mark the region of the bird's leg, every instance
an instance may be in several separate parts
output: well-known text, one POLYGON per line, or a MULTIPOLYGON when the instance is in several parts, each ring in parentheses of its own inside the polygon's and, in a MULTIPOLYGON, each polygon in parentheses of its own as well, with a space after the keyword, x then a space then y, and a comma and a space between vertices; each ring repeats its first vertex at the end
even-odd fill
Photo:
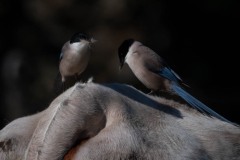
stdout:
POLYGON ((62 81, 61 79, 62 84, 61 85, 63 92, 66 90, 66 77, 62 76, 62 81))

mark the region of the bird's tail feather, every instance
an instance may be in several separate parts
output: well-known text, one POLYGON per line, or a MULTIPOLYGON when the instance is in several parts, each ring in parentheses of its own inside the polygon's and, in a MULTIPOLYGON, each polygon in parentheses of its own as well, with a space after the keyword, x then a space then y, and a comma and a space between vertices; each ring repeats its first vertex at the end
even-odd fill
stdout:
POLYGON ((231 123, 233 122, 231 122, 214 111, 198 100, 191 95, 182 88, 176 84, 175 83, 172 85, 172 89, 182 98, 193 107, 195 108, 204 114, 206 114, 217 118, 223 121, 231 123))

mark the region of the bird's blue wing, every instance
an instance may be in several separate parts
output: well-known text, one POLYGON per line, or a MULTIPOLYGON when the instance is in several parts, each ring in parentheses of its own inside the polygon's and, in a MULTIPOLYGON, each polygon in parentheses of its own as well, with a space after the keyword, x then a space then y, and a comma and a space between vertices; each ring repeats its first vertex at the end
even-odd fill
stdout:
POLYGON ((180 82, 178 81, 182 82, 182 79, 171 69, 167 67, 163 67, 158 73, 162 76, 168 79, 168 80, 178 83, 180 82))

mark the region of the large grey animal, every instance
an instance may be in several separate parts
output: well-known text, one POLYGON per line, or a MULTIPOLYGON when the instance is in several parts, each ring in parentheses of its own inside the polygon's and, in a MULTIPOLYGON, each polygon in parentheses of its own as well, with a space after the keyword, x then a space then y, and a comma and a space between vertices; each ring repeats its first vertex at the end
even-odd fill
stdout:
POLYGON ((85 84, 78 83, 66 91, 54 100, 47 109, 34 115, 17 119, 9 124, 0 131, 0 160, 60 160, 64 159, 79 160, 121 160, 126 159, 149 160, 240 160, 240 128, 229 123, 225 122, 213 117, 205 116, 194 109, 173 100, 147 95, 136 89, 130 86, 122 84, 111 84, 101 85, 90 82, 85 84))

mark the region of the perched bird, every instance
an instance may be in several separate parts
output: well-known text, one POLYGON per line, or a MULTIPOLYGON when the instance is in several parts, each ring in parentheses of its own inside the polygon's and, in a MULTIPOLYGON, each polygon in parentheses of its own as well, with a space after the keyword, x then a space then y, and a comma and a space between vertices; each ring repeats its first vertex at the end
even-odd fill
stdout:
POLYGON ((229 122, 229 121, 217 113, 195 98, 183 89, 183 85, 185 85, 182 80, 166 63, 162 58, 151 49, 144 45, 140 42, 133 39, 128 39, 124 41, 121 44, 118 49, 118 54, 120 62, 120 70, 126 62, 130 68, 138 79, 148 88, 152 91, 158 91, 160 90, 169 91, 172 93, 176 94, 182 98, 193 107, 195 108, 204 114, 210 115, 220 119, 224 121, 229 122))
POLYGON ((87 66, 91 53, 91 45, 97 41, 85 34, 79 33, 75 33, 71 38, 71 39, 64 44, 61 51, 60 58, 59 69, 61 76, 62 82, 64 83, 66 79, 66 77, 73 76, 75 75, 76 76, 80 75, 85 69, 87 66))

